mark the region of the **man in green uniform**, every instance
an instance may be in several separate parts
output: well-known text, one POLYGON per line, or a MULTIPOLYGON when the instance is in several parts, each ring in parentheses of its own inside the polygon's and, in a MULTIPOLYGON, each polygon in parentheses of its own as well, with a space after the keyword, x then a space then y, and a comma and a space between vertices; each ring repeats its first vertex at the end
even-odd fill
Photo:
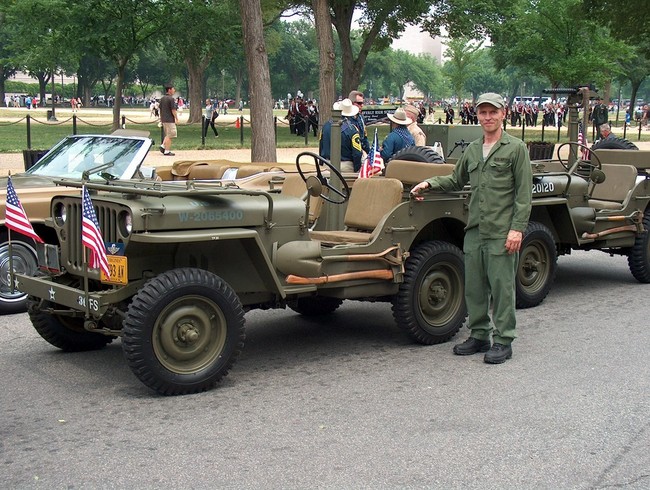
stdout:
POLYGON ((518 255, 531 210, 532 190, 532 171, 526 146, 522 141, 507 134, 503 129, 505 110, 503 97, 495 93, 484 93, 477 101, 478 120, 483 129, 483 137, 471 143, 457 163, 452 175, 428 179, 416 185, 411 192, 419 200, 418 194, 425 189, 448 191, 460 190, 469 182, 471 189, 468 220, 464 242, 465 264, 465 297, 469 315, 470 337, 464 342, 453 347, 456 355, 469 355, 486 351, 484 361, 493 364, 503 363, 512 356, 511 343, 515 337, 515 283, 518 255), (489 339, 493 329, 490 323, 489 309, 492 302, 492 320, 494 324, 493 345, 489 339))

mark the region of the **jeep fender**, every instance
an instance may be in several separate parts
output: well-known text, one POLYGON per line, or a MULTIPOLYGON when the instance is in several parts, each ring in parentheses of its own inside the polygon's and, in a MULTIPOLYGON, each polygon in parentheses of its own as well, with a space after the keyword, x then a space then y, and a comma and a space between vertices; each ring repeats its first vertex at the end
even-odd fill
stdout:
POLYGON ((136 234, 129 241, 146 245, 172 245, 177 249, 174 267, 181 267, 194 265, 217 274, 229 284, 238 294, 253 292, 269 292, 285 298, 286 294, 276 273, 269 255, 272 251, 267 251, 256 230, 242 228, 224 229, 216 229, 171 231, 136 234))

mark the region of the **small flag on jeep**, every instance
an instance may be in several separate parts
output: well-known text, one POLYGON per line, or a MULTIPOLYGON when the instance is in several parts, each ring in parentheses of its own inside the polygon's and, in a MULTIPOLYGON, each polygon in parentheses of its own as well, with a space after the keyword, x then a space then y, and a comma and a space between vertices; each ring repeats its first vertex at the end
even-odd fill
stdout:
POLYGON ((5 216, 5 223, 6 227, 31 238, 36 242, 43 243, 43 240, 38 236, 30 222, 18 198, 12 182, 11 176, 9 176, 7 183, 7 190, 5 216))
POLYGON ((82 244, 86 247, 90 249, 90 257, 89 266, 93 268, 100 268, 109 279, 110 273, 106 254, 106 250, 97 218, 91 199, 85 186, 83 186, 82 191, 82 244))

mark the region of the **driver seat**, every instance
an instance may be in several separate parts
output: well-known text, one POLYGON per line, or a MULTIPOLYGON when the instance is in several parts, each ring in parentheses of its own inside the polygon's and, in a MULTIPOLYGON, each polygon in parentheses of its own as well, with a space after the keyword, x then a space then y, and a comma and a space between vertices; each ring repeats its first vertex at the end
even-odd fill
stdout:
MULTIPOLYGON (((285 174, 281 189, 281 194, 299 198, 306 202, 308 193, 305 182, 298 173, 289 173, 285 174)), ((312 228, 316 223, 320 215, 323 205, 323 199, 318 196, 309 196, 309 227, 312 228)), ((305 174, 305 177, 317 174, 305 174)))
POLYGON ((601 169, 605 173, 606 179, 602 184, 592 184, 593 188, 590 198, 588 200, 589 207, 599 210, 603 209, 612 210, 622 210, 628 198, 635 186, 637 175, 637 168, 631 165, 615 164, 602 164, 601 169))
POLYGON ((321 241, 324 245, 333 245, 347 243, 363 244, 370 242, 375 235, 379 232, 376 228, 383 217, 402 201, 403 186, 401 181, 393 178, 363 178, 356 180, 352 187, 348 204, 344 219, 345 230, 333 231, 311 231, 310 235, 312 239, 321 241))

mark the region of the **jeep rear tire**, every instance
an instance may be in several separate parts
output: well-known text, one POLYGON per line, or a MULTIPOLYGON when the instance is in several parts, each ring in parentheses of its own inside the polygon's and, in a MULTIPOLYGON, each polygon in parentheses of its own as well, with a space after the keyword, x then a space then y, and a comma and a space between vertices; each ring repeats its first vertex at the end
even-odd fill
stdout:
POLYGON ((521 309, 537 306, 545 299, 549 292, 555 277, 557 266, 557 253, 552 233, 546 226, 537 222, 529 222, 523 236, 516 277, 516 307, 521 309))
POLYGON ((427 163, 445 163, 445 159, 430 147, 426 146, 410 146, 396 152, 391 158, 391 160, 402 160, 427 163))
POLYGON ((633 276, 641 283, 650 283, 650 209, 646 209, 644 214, 643 221, 644 232, 636 237, 635 242, 628 255, 628 266, 633 276))
POLYGON ((342 299, 322 296, 316 296, 314 297, 306 297, 300 298, 288 305, 292 310, 304 316, 319 316, 333 313, 342 303, 342 299))
POLYGON ((49 313, 44 309, 54 307, 53 303, 45 302, 41 303, 32 297, 28 297, 27 301, 28 315, 32 324, 41 337, 54 346, 66 352, 78 352, 102 349, 116 337, 90 332, 84 329, 84 319, 79 317, 61 316, 49 313))
POLYGON ((128 309, 124 323, 122 343, 124 354, 131 369, 144 384, 162 395, 179 395, 204 391, 212 387, 227 374, 242 350, 244 341, 244 311, 237 295, 227 283, 214 274, 200 269, 182 268, 166 272, 147 282, 135 296, 128 309))
POLYGON ((416 342, 429 345, 445 342, 452 338, 461 327, 467 314, 464 296, 464 263, 461 249, 451 244, 439 241, 431 241, 420 245, 412 251, 405 265, 404 280, 400 285, 399 290, 393 300, 392 313, 397 324, 416 342))
POLYGON ((615 137, 615 138, 604 139, 597 142, 590 148, 590 150, 605 149, 611 149, 634 150, 638 150, 638 147, 633 143, 627 139, 615 137))

